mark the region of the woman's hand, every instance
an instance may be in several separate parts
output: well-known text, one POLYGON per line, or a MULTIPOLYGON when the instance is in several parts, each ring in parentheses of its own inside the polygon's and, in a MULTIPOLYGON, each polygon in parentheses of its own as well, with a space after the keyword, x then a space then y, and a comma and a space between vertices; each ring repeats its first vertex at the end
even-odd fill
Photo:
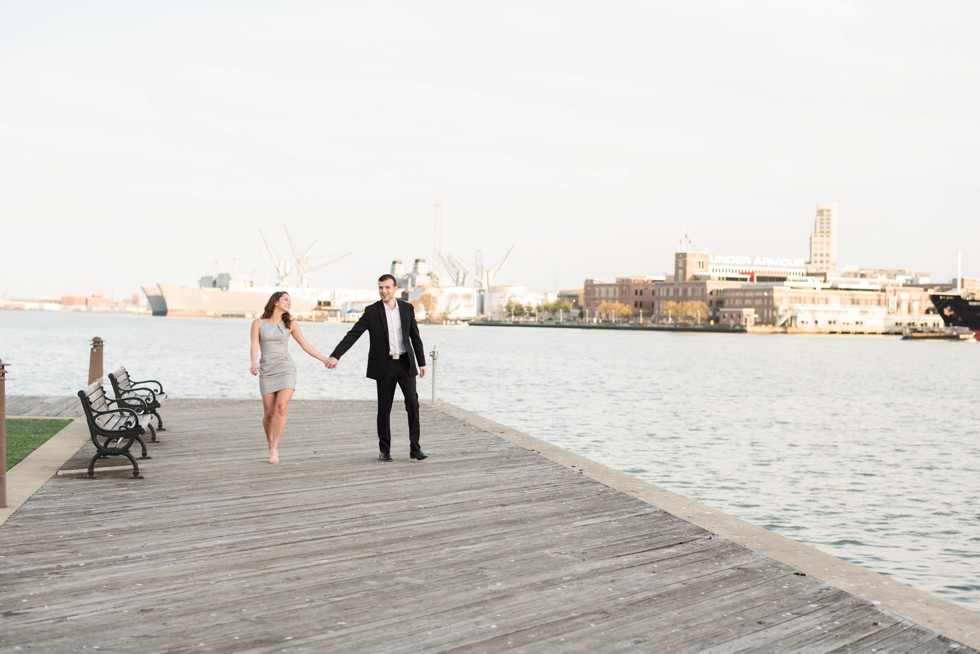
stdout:
POLYGON ((250 369, 251 374, 254 376, 258 375, 259 371, 259 366, 254 364, 253 364, 250 369))

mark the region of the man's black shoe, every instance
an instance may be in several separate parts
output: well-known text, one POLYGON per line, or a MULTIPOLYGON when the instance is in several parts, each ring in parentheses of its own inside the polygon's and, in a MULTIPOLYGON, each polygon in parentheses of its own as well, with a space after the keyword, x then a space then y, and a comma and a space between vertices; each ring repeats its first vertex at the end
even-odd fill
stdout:
POLYGON ((380 453, 378 459, 381 461, 387 462, 391 462, 393 460, 389 453, 385 452, 381 452, 383 453, 380 453))
POLYGON ((427 458, 427 455, 420 450, 410 452, 410 458, 417 460, 423 460, 427 458))

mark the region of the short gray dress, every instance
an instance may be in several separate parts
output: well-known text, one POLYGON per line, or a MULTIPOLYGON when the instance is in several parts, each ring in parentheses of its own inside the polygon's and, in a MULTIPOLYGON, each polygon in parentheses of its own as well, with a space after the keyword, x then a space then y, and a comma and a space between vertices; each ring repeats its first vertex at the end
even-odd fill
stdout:
POLYGON ((269 394, 285 389, 295 389, 296 383, 296 367, 289 354, 287 348, 290 337, 290 333, 282 322, 271 324, 264 320, 260 320, 259 341, 261 356, 259 364, 259 381, 261 394, 269 394))

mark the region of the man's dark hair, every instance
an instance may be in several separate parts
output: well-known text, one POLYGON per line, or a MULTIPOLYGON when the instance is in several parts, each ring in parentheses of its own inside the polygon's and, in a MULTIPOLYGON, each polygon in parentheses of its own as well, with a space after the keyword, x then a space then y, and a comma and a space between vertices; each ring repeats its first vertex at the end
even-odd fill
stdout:
POLYGON ((384 274, 379 277, 378 282, 380 283, 386 280, 390 279, 395 287, 397 287, 397 281, 395 277, 391 274, 384 274))

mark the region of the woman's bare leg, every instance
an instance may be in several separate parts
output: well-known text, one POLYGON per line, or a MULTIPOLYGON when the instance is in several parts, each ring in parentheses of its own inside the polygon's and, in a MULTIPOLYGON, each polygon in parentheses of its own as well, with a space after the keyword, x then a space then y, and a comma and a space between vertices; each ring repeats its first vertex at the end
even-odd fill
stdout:
POLYGON ((270 444, 270 463, 279 463, 278 450, 278 446, 283 434, 286 425, 288 408, 294 391, 293 389, 285 389, 278 391, 275 395, 275 399, 270 444))
POLYGON ((267 440, 267 446, 271 449, 273 429, 273 424, 275 412, 275 407, 276 393, 262 394, 262 400, 264 413, 263 418, 263 427, 267 440))

